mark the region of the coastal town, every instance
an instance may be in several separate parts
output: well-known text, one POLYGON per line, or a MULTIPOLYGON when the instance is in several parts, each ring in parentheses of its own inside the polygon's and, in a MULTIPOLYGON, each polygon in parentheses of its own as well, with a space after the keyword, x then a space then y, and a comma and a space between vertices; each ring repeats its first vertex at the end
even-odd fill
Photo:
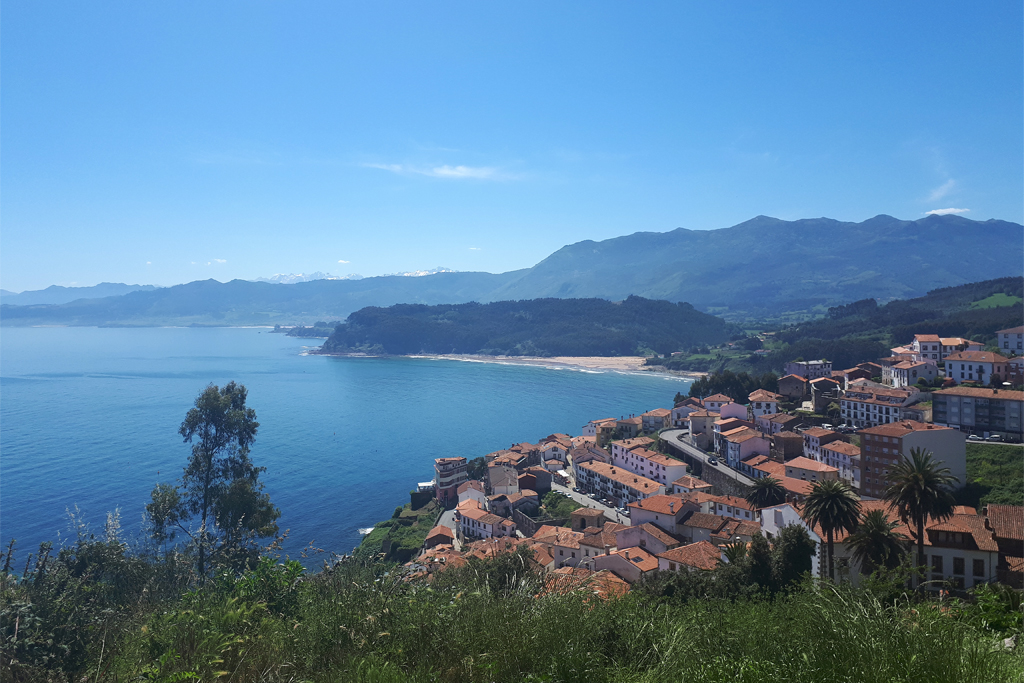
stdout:
MULTIPOLYGON (((775 391, 759 389, 745 395, 678 396, 675 404, 628 416, 597 418, 581 426, 579 435, 558 433, 489 453, 475 463, 461 455, 435 460, 433 481, 420 484, 415 495, 432 497, 441 513, 417 556, 406 564, 410 577, 431 579, 440 570, 528 547, 535 569, 562 585, 617 596, 651 573, 712 570, 728 562, 733 548, 750 544, 757 534, 773 540, 789 525, 803 528, 817 549, 812 556, 812 576, 830 575, 823 547, 831 535, 834 578, 857 585, 870 570, 850 546, 851 529, 829 530, 807 513, 807 501, 824 482, 842 482, 852 493, 861 516, 878 510, 910 549, 916 530, 885 497, 890 473, 914 451, 928 451, 937 467, 947 468, 957 489, 967 484, 966 446, 970 442, 1021 444, 1024 404, 1024 326, 998 331, 998 353, 973 340, 921 333, 886 357, 838 370, 827 360, 789 361, 775 391), (755 491, 769 481, 779 500, 761 506, 755 491), (567 501, 568 516, 552 517, 547 510, 558 497, 567 501)), ((1024 506, 990 504, 979 509, 958 504, 947 514, 924 519, 927 585, 934 591, 959 591, 997 582, 1018 588, 1024 587, 1024 506)))

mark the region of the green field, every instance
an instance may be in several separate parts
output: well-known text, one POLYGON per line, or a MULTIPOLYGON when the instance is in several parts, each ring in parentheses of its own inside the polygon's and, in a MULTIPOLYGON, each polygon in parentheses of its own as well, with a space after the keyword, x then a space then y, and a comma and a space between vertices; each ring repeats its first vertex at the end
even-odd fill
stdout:
POLYGON ((987 297, 983 299, 970 304, 970 309, 985 309, 1012 306, 1022 302, 1022 297, 1012 296, 1000 292, 987 297))

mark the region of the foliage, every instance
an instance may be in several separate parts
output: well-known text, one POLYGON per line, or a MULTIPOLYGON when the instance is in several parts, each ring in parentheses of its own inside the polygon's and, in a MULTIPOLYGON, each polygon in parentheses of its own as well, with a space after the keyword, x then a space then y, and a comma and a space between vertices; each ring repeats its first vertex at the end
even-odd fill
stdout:
POLYGON ((179 531, 187 535, 196 550, 198 574, 205 577, 209 569, 209 561, 237 568, 247 566, 256 559, 256 539, 271 537, 278 532, 276 521, 280 514, 263 491, 259 476, 265 469, 254 465, 248 456, 259 426, 254 409, 246 407, 247 389, 230 381, 223 389, 211 384, 197 398, 178 431, 185 441, 192 444, 192 452, 179 485, 157 484, 151 495, 152 501, 146 508, 151 521, 153 538, 159 542, 173 541, 179 531), (193 528, 192 521, 198 522, 198 528, 193 528))
POLYGON ((861 572, 870 574, 877 568, 894 569, 899 566, 905 553, 905 537, 895 530, 899 523, 890 521, 883 510, 876 509, 863 514, 856 530, 847 541, 847 545, 861 565, 861 572))
POLYGON ((486 459, 483 456, 471 459, 467 463, 467 475, 470 480, 484 480, 487 474, 487 464, 486 459))
POLYGON ((744 372, 737 373, 727 370, 720 373, 714 373, 700 378, 691 385, 689 392, 690 397, 704 397, 720 393, 730 397, 736 402, 745 405, 749 402, 748 395, 754 391, 761 389, 774 392, 778 390, 777 376, 769 372, 759 376, 752 376, 744 372))
POLYGON ((939 521, 950 518, 956 501, 951 491, 956 480, 951 474, 949 468, 942 467, 934 460, 931 452, 920 448, 911 448, 910 458, 900 459, 890 470, 883 498, 898 511, 901 517, 909 526, 917 547, 917 564, 921 567, 925 566, 924 537, 925 522, 929 517, 939 521))
POLYGON ((542 501, 543 511, 542 516, 554 519, 568 519, 572 511, 582 507, 582 505, 570 497, 562 495, 554 490, 545 495, 542 501))
POLYGON ((434 306, 416 305, 398 305, 387 308, 368 307, 351 314, 344 325, 339 327, 324 344, 324 350, 330 352, 360 351, 377 348, 389 354, 444 353, 550 356, 615 356, 636 354, 641 347, 663 354, 694 344, 724 341, 732 328, 722 320, 696 310, 687 303, 674 304, 631 296, 624 301, 615 303, 600 299, 544 299, 434 306))
POLYGON ((845 531, 851 533, 856 529, 859 519, 860 504, 859 499, 848 484, 842 480, 825 480, 814 482, 806 500, 804 511, 804 518, 810 526, 819 526, 826 537, 827 560, 829 577, 834 580, 834 537, 836 532, 845 531))
POLYGON ((768 476, 754 480, 754 482, 749 488, 745 497, 748 502, 757 509, 779 505, 785 502, 786 496, 786 491, 779 480, 773 477, 768 476))
POLYGON ((1024 506, 1024 478, 1020 474, 1024 469, 1024 450, 1020 446, 966 442, 967 485, 955 492, 957 503, 981 509, 989 503, 1024 506))
POLYGON ((367 562, 379 559, 391 562, 405 562, 413 558, 423 545, 427 535, 436 523, 443 510, 432 500, 418 509, 413 509, 410 503, 398 508, 392 518, 377 523, 372 531, 363 538, 360 545, 354 550, 354 555, 367 562))

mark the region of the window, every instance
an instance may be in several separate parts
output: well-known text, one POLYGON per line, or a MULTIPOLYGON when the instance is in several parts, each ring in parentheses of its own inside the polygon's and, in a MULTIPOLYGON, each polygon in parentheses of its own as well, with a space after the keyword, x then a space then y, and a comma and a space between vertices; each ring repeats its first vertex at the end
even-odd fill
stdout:
POLYGON ((940 555, 932 555, 932 569, 934 572, 941 573, 943 572, 943 557, 940 555))
POLYGON ((974 559, 972 564, 973 564, 972 570, 973 576, 978 577, 985 577, 985 563, 983 559, 974 559))
POLYGON ((965 572, 965 563, 964 558, 960 557, 954 557, 953 560, 953 574, 963 576, 965 572))

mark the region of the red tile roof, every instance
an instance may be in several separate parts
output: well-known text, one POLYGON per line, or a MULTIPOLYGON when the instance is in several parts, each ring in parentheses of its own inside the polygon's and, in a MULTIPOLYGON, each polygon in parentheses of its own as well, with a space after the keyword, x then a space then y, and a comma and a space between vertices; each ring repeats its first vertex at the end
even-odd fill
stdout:
POLYGON ((713 570, 719 565, 721 556, 720 550, 708 541, 699 541, 699 542, 672 549, 658 555, 662 559, 702 570, 713 570))
POLYGON ((805 429, 802 433, 806 436, 817 438, 828 435, 837 434, 837 432, 817 427, 810 427, 812 428, 805 429))
POLYGON ((658 561, 656 557, 639 547, 630 547, 632 548, 620 549, 612 553, 625 558, 644 573, 657 570, 658 566, 658 561))
POLYGON ((950 428, 937 425, 909 420, 900 420, 902 421, 877 426, 861 430, 862 435, 901 437, 916 431, 933 430, 940 431, 954 431, 950 428))
POLYGON ((580 469, 592 471, 611 480, 615 481, 641 493, 649 493, 654 494, 662 485, 643 476, 631 473, 618 466, 614 466, 595 460, 579 464, 580 469))
POLYGON ((947 356, 945 360, 950 361, 978 362, 985 363, 1004 363, 1009 360, 1005 357, 996 353, 981 351, 961 351, 947 356))
POLYGON ((988 504, 986 511, 990 526, 1000 538, 1024 541, 1024 507, 1020 506, 988 504))
POLYGON ((838 472, 837 468, 828 465, 803 456, 799 456, 785 463, 785 467, 793 467, 810 471, 823 472, 838 472))
POLYGON ((627 507, 650 511, 663 514, 678 514, 683 508, 684 501, 681 497, 662 494, 658 494, 649 497, 645 499, 629 503, 627 507))
POLYGON ((689 475, 685 475, 674 482, 673 483, 677 486, 693 489, 706 488, 710 488, 712 485, 698 478, 689 475))
POLYGON ((748 401, 775 402, 782 401, 785 397, 781 395, 762 389, 758 389, 748 395, 748 401))
POLYGON ((703 399, 705 405, 709 402, 713 402, 730 403, 734 400, 728 396, 719 393, 707 397, 703 399))
POLYGON ((987 388, 958 386, 953 388, 932 392, 936 395, 948 395, 1016 401, 1024 401, 1024 391, 1002 390, 998 390, 987 388))
POLYGON ((726 518, 707 513, 699 512, 695 512, 684 521, 683 525, 689 527, 709 530, 715 532, 722 528, 726 523, 726 518))

